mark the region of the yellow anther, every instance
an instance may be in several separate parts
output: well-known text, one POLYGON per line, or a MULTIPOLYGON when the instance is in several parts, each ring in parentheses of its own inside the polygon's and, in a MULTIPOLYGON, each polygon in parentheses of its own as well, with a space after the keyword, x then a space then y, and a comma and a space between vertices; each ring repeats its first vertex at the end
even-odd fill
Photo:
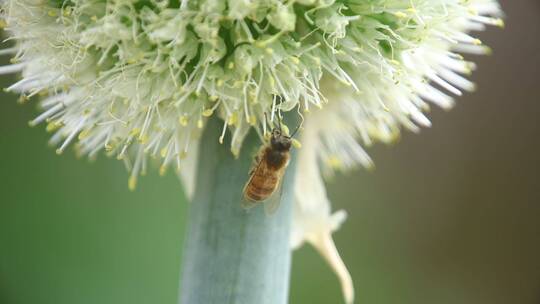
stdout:
POLYGON ((135 136, 139 134, 141 130, 139 129, 141 128, 135 128, 131 130, 129 134, 131 136, 135 136))
POLYGON ((49 10, 48 13, 49 16, 52 17, 56 17, 58 15, 56 11, 54 10, 49 10))
POLYGON ((271 55, 272 53, 273 55, 274 51, 272 48, 266 48, 265 51, 266 53, 271 55))
POLYGON ((202 114, 205 117, 210 117, 213 113, 213 109, 207 109, 203 111, 202 114))
POLYGON ((255 126, 257 123, 257 119, 255 115, 250 115, 249 120, 250 121, 248 121, 251 126, 255 126))
POLYGON ((400 11, 398 11, 394 13, 395 16, 399 18, 406 18, 407 16, 408 15, 400 11))
POLYGON ((136 189, 137 181, 137 176, 135 175, 131 175, 128 180, 128 187, 130 191, 134 191, 136 189))
POLYGON ((168 150, 167 147, 165 147, 161 149, 160 152, 160 156, 163 158, 165 158, 167 154, 168 150))
POLYGON ((275 79, 271 76, 269 74, 269 78, 268 80, 271 88, 274 89, 275 87, 275 79))
POLYGON ((202 129, 204 124, 203 125, 203 120, 201 119, 200 118, 197 122, 197 127, 200 129, 202 129))
POLYGON ((167 168, 165 165, 161 165, 159 169, 159 174, 160 176, 164 176, 166 174, 167 168))
POLYGON ((238 121, 238 116, 236 112, 235 112, 229 117, 228 122, 228 124, 231 125, 236 125, 238 121))
POLYGON ((290 132, 289 128, 285 125, 283 124, 281 127, 284 134, 284 135, 288 135, 287 136, 291 133, 290 132))
POLYGON ((185 115, 181 115, 179 119, 179 123, 180 125, 185 127, 186 126, 187 126, 189 121, 187 116, 185 115))
POLYGON ((24 95, 20 95, 19 99, 16 101, 20 104, 23 104, 29 101, 29 99, 26 95, 22 94, 24 95))
POLYGON ((342 167, 342 161, 336 156, 331 156, 327 159, 326 163, 327 161, 328 166, 332 167, 330 168, 338 169, 342 167))
POLYGON ((64 125, 62 123, 58 121, 54 121, 47 124, 46 129, 47 132, 51 132, 55 131, 60 128, 60 127, 64 125))
POLYGON ((147 143, 148 143, 149 139, 148 135, 144 134, 146 135, 143 135, 139 136, 138 140, 140 144, 144 144, 143 145, 147 143))
POLYGON ((301 142, 296 139, 293 138, 292 141, 292 145, 296 148, 298 149, 302 147, 302 146, 301 142))
POLYGON ((232 62, 229 62, 228 67, 227 65, 228 69, 233 69, 234 67, 234 62, 230 61, 232 62))
POLYGON ((243 81, 238 80, 233 83, 233 87, 238 88, 242 86, 243 82, 243 81))
POLYGON ((87 129, 83 130, 83 131, 79 133, 78 138, 79 140, 83 140, 83 139, 87 138, 91 131, 91 129, 87 129))

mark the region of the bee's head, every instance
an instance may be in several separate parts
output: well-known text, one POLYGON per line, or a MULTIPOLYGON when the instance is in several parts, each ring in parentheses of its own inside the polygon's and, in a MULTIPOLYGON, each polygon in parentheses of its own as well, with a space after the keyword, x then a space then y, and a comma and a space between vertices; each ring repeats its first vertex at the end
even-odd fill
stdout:
POLYGON ((289 151, 291 147, 292 141, 288 136, 283 135, 281 131, 277 128, 274 128, 271 135, 270 142, 272 148, 277 150, 280 151, 289 151))

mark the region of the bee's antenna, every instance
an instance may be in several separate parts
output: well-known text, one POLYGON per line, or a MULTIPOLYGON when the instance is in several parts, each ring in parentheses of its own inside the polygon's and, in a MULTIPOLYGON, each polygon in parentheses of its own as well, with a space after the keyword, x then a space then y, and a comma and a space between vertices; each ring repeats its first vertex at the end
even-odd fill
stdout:
POLYGON ((282 129, 282 125, 281 116, 280 109, 277 110, 278 123, 280 134, 283 134, 282 129))

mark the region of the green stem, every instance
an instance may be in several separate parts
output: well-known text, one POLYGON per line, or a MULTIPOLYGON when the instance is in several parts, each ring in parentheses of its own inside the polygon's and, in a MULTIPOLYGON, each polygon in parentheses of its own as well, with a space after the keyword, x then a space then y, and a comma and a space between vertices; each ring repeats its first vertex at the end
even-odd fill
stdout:
POLYGON ((211 119, 201 140, 197 184, 189 216, 188 234, 184 254, 182 280, 180 294, 181 304, 287 304, 288 295, 291 255, 289 243, 292 211, 294 172, 294 155, 283 181, 283 191, 279 210, 271 216, 266 215, 262 206, 246 211, 241 208, 242 194, 243 187, 248 178, 248 173, 253 157, 261 143, 254 131, 246 138, 239 159, 234 158, 227 145, 219 145, 218 139, 222 124, 216 119, 211 119))

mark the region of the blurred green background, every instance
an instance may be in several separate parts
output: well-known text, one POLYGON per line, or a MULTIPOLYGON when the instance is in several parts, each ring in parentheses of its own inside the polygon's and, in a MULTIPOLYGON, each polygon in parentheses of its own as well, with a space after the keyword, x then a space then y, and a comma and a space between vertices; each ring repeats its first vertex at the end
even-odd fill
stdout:
MULTIPOLYGON (((336 177, 328 186, 335 208, 346 208, 351 216, 334 238, 354 278, 358 303, 395 304, 460 303, 519 304, 540 304, 540 123, 540 5, 537 0, 501 1, 508 16, 506 30, 493 29, 479 36, 496 51, 493 56, 476 58, 480 69, 474 76, 480 90, 459 99, 457 107, 448 113, 435 108, 431 114, 434 126, 417 135, 407 133, 395 147, 377 146, 369 151, 378 166, 374 172, 359 171, 349 175, 336 177)), ((101 157, 95 162, 76 159, 73 152, 58 157, 46 143, 49 135, 41 127, 29 128, 27 122, 37 114, 34 104, 22 106, 15 104, 16 96, 1 93, 0 99, 0 304, 154 304, 175 304, 176 300, 186 212, 182 190, 175 176, 158 177, 155 171, 141 179, 136 192, 128 192, 126 172, 120 162, 101 157)), ((307 246, 294 253, 290 303, 342 303, 339 285, 332 272, 312 248, 307 246)), ((0 83, 3 88, 15 78, 2 76, 0 83)))

